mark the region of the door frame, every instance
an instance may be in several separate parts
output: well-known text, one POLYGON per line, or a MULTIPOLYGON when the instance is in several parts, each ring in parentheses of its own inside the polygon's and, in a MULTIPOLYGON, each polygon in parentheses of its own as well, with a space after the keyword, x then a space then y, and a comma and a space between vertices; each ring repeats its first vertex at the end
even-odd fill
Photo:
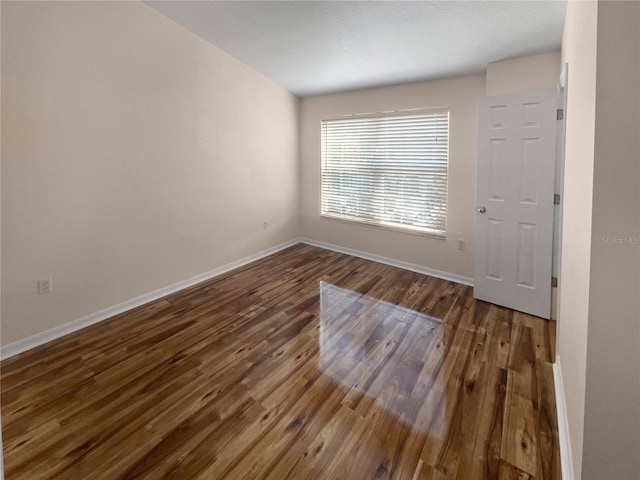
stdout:
MULTIPOLYGON (((557 216, 554 220, 554 253, 553 257, 555 262, 552 266, 552 271, 557 280, 557 287, 552 288, 552 320, 559 321, 560 303, 560 294, 562 286, 562 242, 564 207, 564 183, 566 140, 566 134, 567 116, 569 67, 568 63, 564 63, 559 77, 557 86, 559 97, 559 106, 563 111, 563 117, 558 129, 556 164, 556 174, 555 193, 560 195, 560 204, 554 207, 554 217, 557 216)), ((558 353, 560 329, 556 328, 556 357, 558 353)))

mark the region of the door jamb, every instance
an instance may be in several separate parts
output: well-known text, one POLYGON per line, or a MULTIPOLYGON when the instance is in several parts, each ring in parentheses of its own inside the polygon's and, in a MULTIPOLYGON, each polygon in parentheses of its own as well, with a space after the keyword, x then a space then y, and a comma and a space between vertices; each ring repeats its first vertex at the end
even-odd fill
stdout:
MULTIPOLYGON (((552 267, 553 275, 558 278, 557 287, 552 288, 552 320, 559 321, 560 303, 560 293, 562 286, 562 274, 561 270, 563 218, 564 202, 564 182, 566 139, 567 107, 568 93, 568 63, 564 63, 558 80, 559 108, 563 109, 563 118, 559 121, 556 154, 556 176, 554 193, 560 195, 560 204, 554 207, 554 253, 553 257, 555 261, 552 267)), ((559 339, 559 329, 556 328, 556 355, 558 351, 559 339)))

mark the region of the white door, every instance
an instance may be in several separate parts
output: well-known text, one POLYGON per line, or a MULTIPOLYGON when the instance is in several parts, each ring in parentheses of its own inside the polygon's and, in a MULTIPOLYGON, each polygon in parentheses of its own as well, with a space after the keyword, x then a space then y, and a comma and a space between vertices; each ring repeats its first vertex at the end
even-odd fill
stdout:
POLYGON ((557 91, 549 90, 482 98, 479 104, 477 199, 474 262, 474 294, 476 298, 548 319, 550 314, 552 263, 553 213, 557 100, 557 91))

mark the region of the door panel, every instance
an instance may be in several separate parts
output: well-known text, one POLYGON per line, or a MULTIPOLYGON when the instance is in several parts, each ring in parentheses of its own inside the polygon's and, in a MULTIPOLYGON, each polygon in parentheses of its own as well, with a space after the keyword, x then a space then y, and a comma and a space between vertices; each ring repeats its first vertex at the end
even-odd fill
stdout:
POLYGON ((550 311, 552 242, 553 228, 553 198, 554 188, 557 93, 552 90, 480 99, 479 108, 477 206, 486 208, 483 214, 477 211, 474 271, 475 281, 474 294, 476 298, 549 319, 550 311))
POLYGON ((506 184, 507 145, 505 139, 491 139, 491 149, 488 168, 489 168, 490 184, 489 198, 495 201, 504 201, 504 191, 506 184))
POLYGON ((518 248, 517 263, 518 267, 516 280, 518 286, 530 288, 535 288, 535 273, 536 253, 535 249, 537 237, 537 226, 532 224, 518 223, 518 248))
POLYGON ((502 248, 503 238, 504 240, 503 221, 499 219, 489 219, 489 234, 487 262, 487 275, 490 279, 501 281, 503 276, 502 248))

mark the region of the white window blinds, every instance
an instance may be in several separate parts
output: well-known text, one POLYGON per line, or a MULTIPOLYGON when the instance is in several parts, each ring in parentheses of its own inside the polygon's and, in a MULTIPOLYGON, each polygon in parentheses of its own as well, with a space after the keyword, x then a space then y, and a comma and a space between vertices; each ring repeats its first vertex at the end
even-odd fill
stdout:
POLYGON ((446 218, 449 111, 439 111, 429 113, 348 118, 322 121, 322 162, 321 215, 417 231, 445 237, 446 218))

